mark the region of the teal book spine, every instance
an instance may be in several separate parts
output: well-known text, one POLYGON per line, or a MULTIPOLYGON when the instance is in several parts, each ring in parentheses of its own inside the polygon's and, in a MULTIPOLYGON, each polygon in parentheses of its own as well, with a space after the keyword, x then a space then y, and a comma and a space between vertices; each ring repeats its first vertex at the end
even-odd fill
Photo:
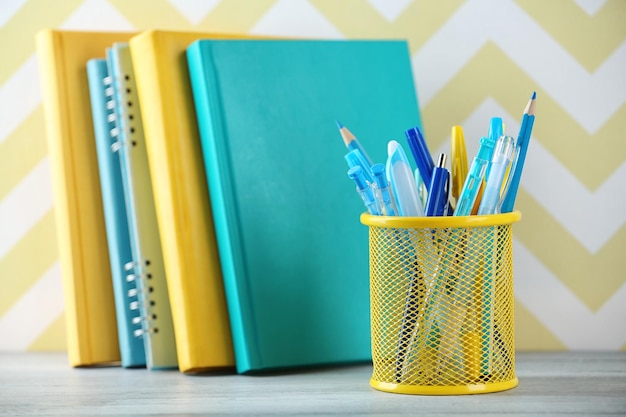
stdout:
POLYGON ((402 41, 237 40, 199 40, 187 49, 187 59, 195 105, 234 345, 237 370, 241 373, 268 369, 371 361, 369 309, 368 230, 358 220, 363 207, 347 174, 348 168, 343 157, 348 151, 337 131, 336 118, 347 124, 375 162, 385 162, 387 141, 392 137, 400 137, 406 129, 421 124, 407 43, 402 41))
POLYGON ((103 204, 108 250, 111 268, 122 367, 142 367, 146 365, 145 351, 142 337, 137 337, 134 333, 141 325, 132 322, 140 316, 134 311, 129 307, 135 299, 127 294, 136 290, 136 283, 127 281, 124 265, 132 260, 129 232, 119 158, 112 149, 116 140, 111 134, 115 127, 114 114, 110 106, 111 85, 106 62, 103 58, 88 61, 87 65, 90 99, 103 204))
POLYGON ((178 363, 173 320, 171 311, 160 237, 156 214, 149 162, 147 155, 140 105, 138 97, 134 71, 128 43, 115 43, 107 52, 107 64, 112 81, 118 149, 130 236, 132 258, 127 279, 137 282, 136 301, 130 306, 139 312, 141 328, 137 333, 143 335, 147 366, 151 370, 178 368, 178 363))

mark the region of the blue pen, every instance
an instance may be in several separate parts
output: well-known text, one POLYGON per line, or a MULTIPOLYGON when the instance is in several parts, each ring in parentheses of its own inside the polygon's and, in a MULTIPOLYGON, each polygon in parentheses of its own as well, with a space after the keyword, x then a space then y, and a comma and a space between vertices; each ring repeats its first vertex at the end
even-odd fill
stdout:
POLYGON ((374 182, 376 186, 376 198, 378 202, 379 211, 382 215, 391 216, 396 215, 397 210, 391 189, 390 188, 385 172, 385 166, 381 163, 377 163, 372 166, 372 173, 374 178, 374 182))
POLYGON ((428 191, 431 183, 433 169, 435 166, 431 155, 424 138, 418 126, 407 130, 406 129, 405 134, 409 147, 414 158, 421 177, 428 191))
POLYGON ((363 171, 360 166, 356 166, 348 169, 348 176, 355 182, 357 191, 361 197, 369 213, 375 215, 379 214, 376 203, 373 191, 363 175, 363 171))
POLYGON ((442 216, 446 213, 446 209, 448 204, 449 186, 449 172, 445 167, 446 155, 442 153, 439 157, 437 165, 433 169, 432 177, 425 209, 426 216, 442 216))
MULTIPOLYGON (((433 170, 435 167, 432 157, 425 140, 418 126, 414 127, 414 128, 406 130, 405 133, 409 147, 414 158, 423 184, 425 185, 426 193, 420 188, 420 195, 430 192, 430 185, 432 181, 433 170)), ((452 215, 452 206, 448 204, 448 214, 452 215)))
MULTIPOLYGON (((494 145, 500 137, 504 135, 504 128, 502 119, 499 117, 492 117, 490 121, 490 125, 488 134, 488 138, 493 141, 494 145)), ((485 179, 489 177, 490 169, 490 165, 488 165, 485 175, 485 179)), ((493 158, 491 153, 488 158, 487 158, 489 162, 493 158)), ((492 154, 494 149, 492 146, 491 150, 492 154)))
POLYGON ((483 195, 478 211, 478 215, 492 214, 496 214, 497 205, 500 199, 501 191, 504 177, 507 169, 512 163, 516 143, 516 139, 507 135, 503 135, 498 140, 495 147, 490 165, 490 172, 487 179, 483 195))
POLYGON ((368 182, 368 183, 372 184, 374 181, 373 176, 371 170, 371 166, 364 156, 358 149, 354 149, 348 153, 344 157, 349 167, 351 168, 356 166, 360 166, 363 170, 363 174, 368 182))
POLYGON ((469 216, 474 205, 483 180, 486 176, 487 168, 489 164, 494 147, 495 141, 490 138, 482 137, 480 140, 480 146, 477 154, 473 161, 460 194, 454 214, 456 216, 469 216))
POLYGON ((388 144, 387 175, 396 199, 398 216, 424 216, 424 211, 410 165, 403 149, 397 141, 391 140, 388 144))

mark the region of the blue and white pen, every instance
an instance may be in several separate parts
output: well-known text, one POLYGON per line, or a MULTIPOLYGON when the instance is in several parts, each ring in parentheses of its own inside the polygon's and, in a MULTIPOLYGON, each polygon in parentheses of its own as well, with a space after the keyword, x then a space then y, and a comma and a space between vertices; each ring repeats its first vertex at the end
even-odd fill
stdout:
POLYGON ((380 214, 388 216, 392 216, 396 215, 397 211, 392 192, 385 173, 385 166, 381 163, 375 163, 371 169, 376 187, 376 197, 379 204, 378 205, 380 214))
POLYGON ((369 184, 366 180, 361 167, 359 166, 354 166, 348 170, 348 176, 355 182, 357 191, 361 197, 369 213, 375 215, 379 215, 376 202, 373 191, 369 184))
POLYGON ((487 179, 483 195, 478 211, 478 215, 495 214, 500 197, 504 178, 507 170, 510 166, 513 160, 516 144, 516 140, 513 136, 503 135, 498 140, 495 147, 492 158, 489 175, 487 179))
POLYGON ((446 155, 442 153, 439 157, 437 164, 433 169, 425 211, 426 216, 443 216, 446 212, 448 203, 450 182, 449 179, 449 172, 445 167, 446 159, 446 155))
POLYGON ((404 151, 400 144, 396 140, 391 140, 388 144, 387 175, 396 199, 398 215, 403 216, 424 216, 424 210, 419 195, 411 167, 404 151))
POLYGON ((477 155, 473 160, 458 200, 456 208, 454 212, 454 216, 470 216, 482 183, 486 175, 487 168, 489 164, 494 147, 496 141, 483 136, 480 140, 480 146, 477 155))

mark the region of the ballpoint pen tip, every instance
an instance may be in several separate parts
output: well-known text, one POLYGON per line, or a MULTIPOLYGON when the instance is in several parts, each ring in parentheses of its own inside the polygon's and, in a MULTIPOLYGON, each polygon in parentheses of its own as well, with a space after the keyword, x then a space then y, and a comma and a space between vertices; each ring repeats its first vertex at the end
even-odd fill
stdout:
POLYGON ((534 91, 532 95, 531 100, 534 100, 536 97, 536 92, 534 91))
POLYGON ((336 120, 336 122, 338 129, 342 129, 343 127, 343 126, 340 121, 336 120))

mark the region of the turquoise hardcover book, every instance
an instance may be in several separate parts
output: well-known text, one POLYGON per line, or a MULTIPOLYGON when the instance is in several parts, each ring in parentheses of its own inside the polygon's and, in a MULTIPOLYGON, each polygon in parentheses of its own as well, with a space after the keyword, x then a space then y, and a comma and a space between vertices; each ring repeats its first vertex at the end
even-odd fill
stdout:
POLYGON ((138 337, 133 333, 142 326, 132 322, 140 315, 135 311, 129 307, 136 297, 130 297, 128 293, 136 290, 136 283, 127 281, 124 265, 132 260, 129 232, 119 158, 112 148, 117 139, 110 135, 115 127, 114 112, 108 105, 111 99, 111 88, 106 59, 92 59, 87 62, 87 72, 91 107, 101 189, 108 250, 111 268, 121 361, 122 367, 141 367, 147 365, 142 337, 138 337))
POLYGON ((135 321, 141 326, 135 333, 143 337, 148 369, 165 369, 178 367, 175 335, 163 258, 161 242, 156 216, 150 168, 146 150, 146 145, 133 65, 128 44, 124 43, 115 43, 107 52, 107 63, 112 82, 113 106, 115 113, 117 146, 121 167, 121 172, 130 236, 132 260, 126 267, 128 272, 127 279, 137 283, 137 290, 129 293, 136 297, 136 301, 131 304, 131 308, 137 310, 140 317, 135 321))
POLYGON ((347 125, 376 162, 385 162, 387 140, 403 135, 405 129, 421 124, 407 44, 403 41, 235 40, 199 40, 186 50, 222 269, 238 373, 287 367, 371 361, 369 308, 368 231, 358 220, 364 209, 353 183, 349 180, 344 155, 348 152, 337 130, 336 118, 347 125))

